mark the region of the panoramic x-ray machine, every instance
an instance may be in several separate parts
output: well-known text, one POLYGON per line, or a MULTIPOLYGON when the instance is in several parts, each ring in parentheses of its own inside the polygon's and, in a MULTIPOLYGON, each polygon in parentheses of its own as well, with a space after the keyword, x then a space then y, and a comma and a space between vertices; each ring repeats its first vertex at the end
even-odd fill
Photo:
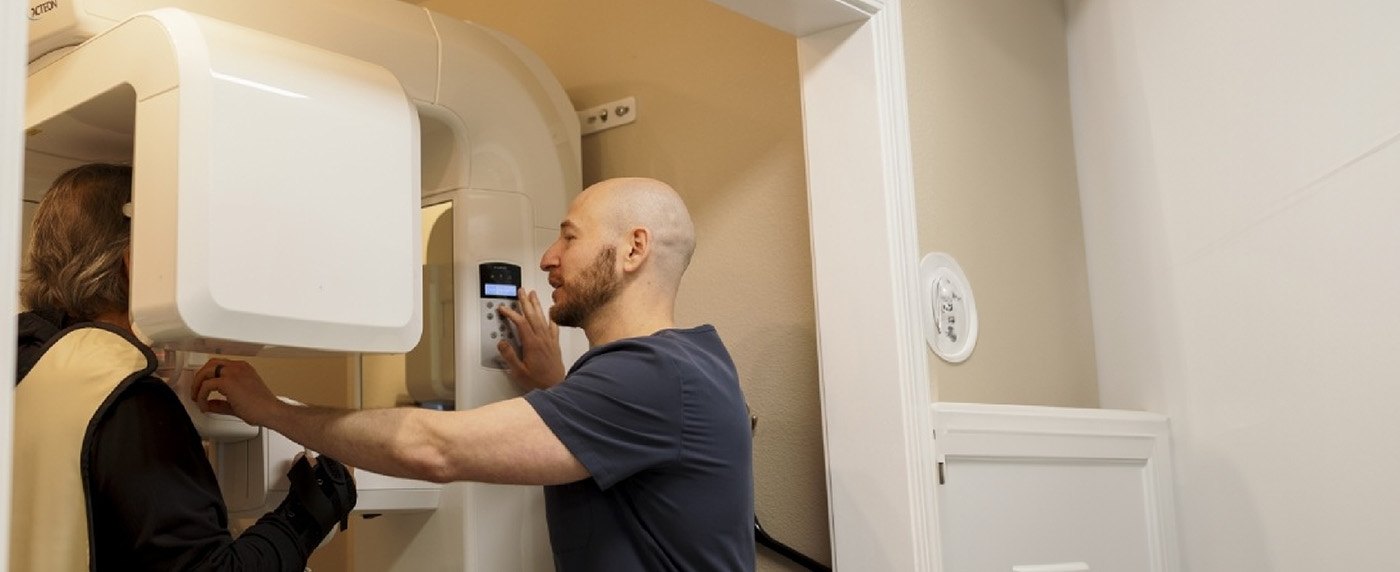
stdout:
MULTIPOLYGON (((134 165, 131 310, 134 326, 157 347, 193 355, 295 355, 306 352, 402 353, 407 391, 420 403, 467 408, 518 395, 495 358, 495 339, 512 334, 492 314, 496 304, 509 303, 518 288, 547 285, 535 267, 581 182, 577 117, 558 83, 534 55, 499 33, 392 0, 173 0, 31 1, 25 201, 37 202, 52 179, 70 167, 96 160, 134 165)), ((539 488, 460 483, 437 485, 359 472, 361 516, 353 549, 357 570, 552 570, 539 488)), ((284 465, 298 449, 280 436, 193 412, 198 426, 214 441, 221 484, 232 512, 253 515, 276 505, 285 491, 284 465)), ((565 351, 577 355, 580 341, 572 338, 565 351)))

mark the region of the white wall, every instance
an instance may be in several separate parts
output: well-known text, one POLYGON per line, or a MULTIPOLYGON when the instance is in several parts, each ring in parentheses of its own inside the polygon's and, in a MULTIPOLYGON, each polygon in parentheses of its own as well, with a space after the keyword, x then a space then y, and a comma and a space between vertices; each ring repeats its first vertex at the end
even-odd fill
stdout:
MULTIPOLYGON (((24 70, 27 47, 27 22, 11 2, 0 15, 0 316, 13 316, 16 309, 19 243, 18 229, 19 225, 23 155, 24 70)), ((13 399, 15 346, 7 342, 15 337, 16 321, 6 318, 0 325, 0 340, 7 341, 0 348, 0 387, 7 389, 0 393, 0 572, 8 569, 10 494, 12 467, 13 399)))
POLYGON ((1072 101, 1102 406, 1166 412, 1173 422, 1183 558, 1187 571, 1270 572, 1396 570, 1393 542, 1400 534, 1400 459, 1394 449, 1400 421, 1400 170, 1400 41, 1395 40, 1400 4, 1390 0, 1319 2, 1300 0, 1070 0, 1068 24, 1072 101))

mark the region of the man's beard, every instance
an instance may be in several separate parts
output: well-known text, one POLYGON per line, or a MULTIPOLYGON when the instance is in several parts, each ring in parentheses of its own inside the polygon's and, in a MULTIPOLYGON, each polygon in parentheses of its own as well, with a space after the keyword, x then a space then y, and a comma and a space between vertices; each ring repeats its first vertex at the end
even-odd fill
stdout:
POLYGON ((613 269, 616 247, 608 247, 602 251, 588 267, 579 275, 578 279, 564 284, 568 289, 563 301, 551 307, 549 316, 556 324, 566 327, 583 327, 594 315, 600 309, 616 297, 622 286, 621 277, 615 274, 613 269))

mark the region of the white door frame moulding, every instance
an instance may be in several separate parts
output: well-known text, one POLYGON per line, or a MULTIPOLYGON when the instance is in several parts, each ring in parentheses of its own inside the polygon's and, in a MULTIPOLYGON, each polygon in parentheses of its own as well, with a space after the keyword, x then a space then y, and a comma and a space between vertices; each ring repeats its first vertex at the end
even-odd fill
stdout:
POLYGON ((905 77, 900 0, 710 0, 797 36, 803 107, 822 402, 834 566, 839 570, 939 571, 930 380, 918 317, 918 246, 905 77))
POLYGON ((24 102, 26 95, 26 70, 28 21, 16 4, 6 4, 6 10, 0 10, 0 572, 8 570, 9 557, 13 426, 13 406, 16 347, 10 342, 16 339, 16 316, 22 199, 24 102))
MULTIPOLYGON (((802 89, 811 232, 833 563, 840 570, 898 570, 938 572, 932 459, 931 390, 917 317, 917 241, 899 0, 710 0, 797 36, 802 89)), ((0 11, 0 315, 15 316, 17 295, 27 23, 18 10, 0 11)), ((15 346, 0 342, 0 382, 12 390, 0 392, 0 515, 9 515, 15 346)), ((0 555, 8 555, 8 518, 0 517, 0 555)), ((0 341, 14 339, 14 320, 0 320, 0 341)), ((0 572, 7 568, 7 556, 0 558, 0 572)))

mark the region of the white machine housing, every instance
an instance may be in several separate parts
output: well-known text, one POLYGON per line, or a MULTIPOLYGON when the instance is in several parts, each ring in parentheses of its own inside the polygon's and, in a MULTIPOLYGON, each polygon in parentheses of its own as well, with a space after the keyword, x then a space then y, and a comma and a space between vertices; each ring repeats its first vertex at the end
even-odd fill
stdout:
POLYGON ((184 11, 163 9, 140 14, 92 38, 85 46, 31 65, 27 113, 26 194, 35 199, 62 170, 89 161, 131 162, 134 166, 131 312, 138 330, 162 346, 222 353, 257 354, 272 346, 353 351, 404 351, 416 344, 420 329, 417 219, 418 117, 394 75, 380 66, 184 11))
MULTIPOLYGON (((32 0, 31 38, 26 199, 37 200, 54 175, 90 160, 134 163, 133 274, 156 277, 133 285, 133 321, 157 345, 214 353, 275 354, 311 350, 401 353, 414 346, 422 330, 420 205, 453 201, 453 300, 476 297, 478 264, 503 261, 522 267, 524 288, 548 286, 537 261, 556 236, 568 201, 581 187, 579 124, 567 96, 543 63, 520 44, 496 32, 393 0, 78 0, 56 4, 32 0), (255 275, 246 290, 227 292, 241 272, 255 275)), ((442 486, 357 472, 362 500, 357 512, 383 517, 359 521, 354 563, 364 570, 553 570, 539 488, 458 482, 442 486)), ((231 507, 254 513, 274 506, 285 493, 279 466, 296 447, 276 434, 235 432, 218 447, 219 466, 231 507)), ((483 366, 476 305, 457 302, 452 379, 434 378, 432 392, 451 384, 458 410, 520 395, 501 370, 483 366)), ((583 352, 582 336, 564 332, 565 360, 583 352)))

